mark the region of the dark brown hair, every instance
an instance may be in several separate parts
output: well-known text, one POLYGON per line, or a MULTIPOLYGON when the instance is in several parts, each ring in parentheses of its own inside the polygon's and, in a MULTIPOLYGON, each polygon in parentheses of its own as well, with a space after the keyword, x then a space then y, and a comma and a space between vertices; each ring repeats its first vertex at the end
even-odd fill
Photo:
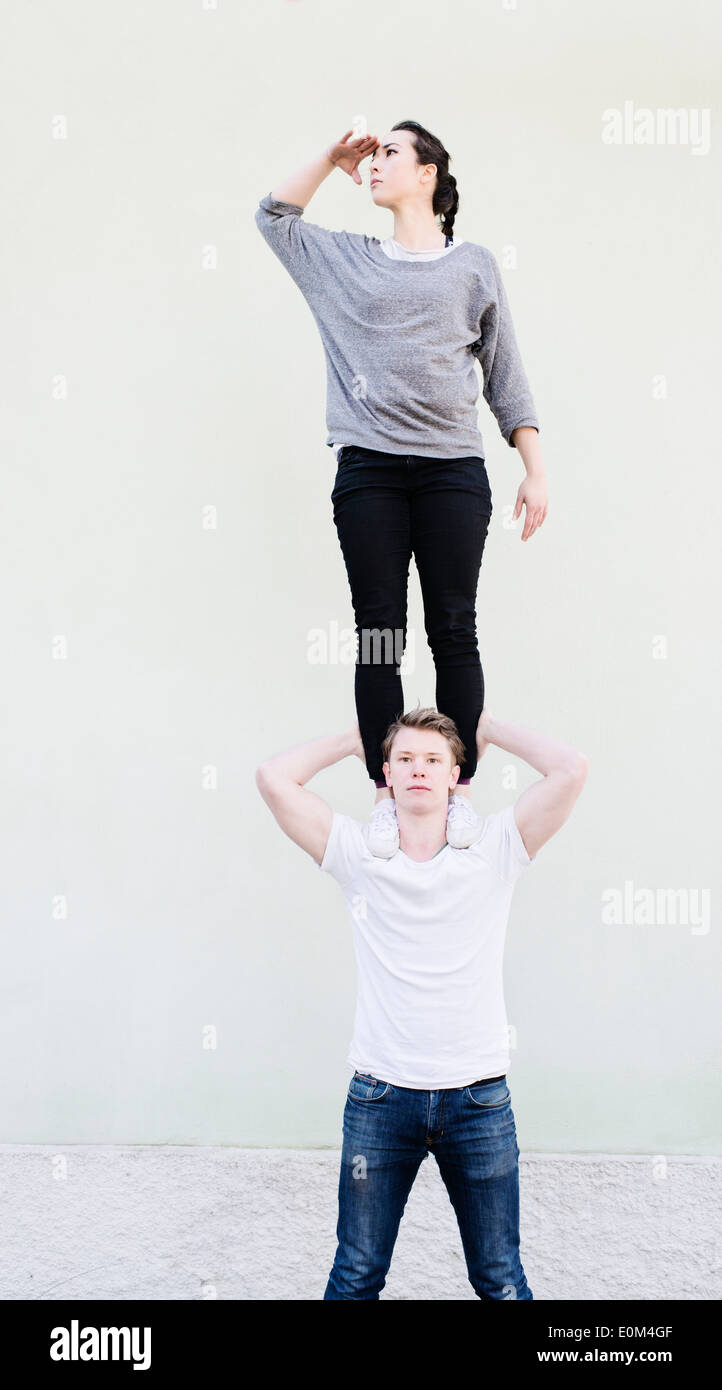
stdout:
POLYGON ((382 758, 384 762, 390 761, 391 748, 396 734, 403 728, 416 728, 432 730, 441 734, 447 739, 450 745, 452 758, 452 766, 463 764, 465 749, 455 722, 449 717, 440 713, 432 706, 413 710, 398 717, 389 727, 382 744, 382 758))
POLYGON ((411 131, 418 163, 423 165, 432 163, 437 166, 437 179, 432 204, 434 214, 442 216, 441 229, 445 235, 452 237, 454 221, 459 205, 459 197, 455 178, 449 171, 450 156, 440 140, 417 122, 412 120, 404 120, 395 124, 391 130, 403 129, 411 131))

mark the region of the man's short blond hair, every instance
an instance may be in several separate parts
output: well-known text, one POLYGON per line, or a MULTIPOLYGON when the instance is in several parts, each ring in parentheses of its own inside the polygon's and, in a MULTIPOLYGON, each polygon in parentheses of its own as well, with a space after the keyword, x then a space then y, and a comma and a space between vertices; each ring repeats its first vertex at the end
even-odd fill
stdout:
POLYGON ((427 707, 413 710, 398 717, 389 727, 382 744, 382 761, 389 762, 393 742, 397 734, 404 728, 410 728, 430 730, 441 734, 449 742, 452 759, 451 767, 464 764, 465 747, 455 723, 451 718, 438 712, 435 708, 427 707))

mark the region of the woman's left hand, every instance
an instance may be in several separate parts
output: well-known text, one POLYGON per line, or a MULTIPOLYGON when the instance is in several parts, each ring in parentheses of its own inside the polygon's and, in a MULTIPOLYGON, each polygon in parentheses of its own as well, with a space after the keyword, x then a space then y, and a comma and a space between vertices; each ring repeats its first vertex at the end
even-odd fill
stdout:
POLYGON ((518 489, 516 504, 512 520, 517 520, 521 513, 522 505, 526 505, 526 517, 521 539, 525 542, 545 520, 547 513, 548 505, 546 483, 545 478, 531 474, 526 477, 518 489))

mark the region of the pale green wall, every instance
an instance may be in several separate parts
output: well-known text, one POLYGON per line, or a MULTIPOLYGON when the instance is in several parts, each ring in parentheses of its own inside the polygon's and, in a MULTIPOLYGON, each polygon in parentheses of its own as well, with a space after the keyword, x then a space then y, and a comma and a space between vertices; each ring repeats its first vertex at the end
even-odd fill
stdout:
MULTIPOLYGON (((254 786, 255 764, 279 747, 347 726, 354 719, 352 666, 307 663, 309 631, 354 620, 331 512, 334 455, 324 444, 324 362, 312 314, 252 222, 257 200, 364 113, 373 132, 411 115, 435 130, 450 148, 463 202, 456 230, 496 252, 516 246, 519 266, 505 273, 520 345, 539 411, 550 487, 549 519, 529 544, 503 525, 522 472, 483 401, 480 414, 495 507, 479 588, 479 628, 490 708, 575 743, 590 757, 590 778, 572 818, 517 887, 508 934, 505 994, 516 1041, 510 1078, 522 1150, 719 1153, 719 457, 719 19, 706 3, 575 4, 373 3, 365 8, 333 0, 97 6, 89 1, 8 10, 1 100, 6 118, 3 319, 4 811, 3 1142, 339 1145, 354 997, 354 963, 340 889, 278 831, 254 786), (602 144, 602 111, 634 106, 714 108, 711 149, 602 144), (603 924, 603 893, 625 885, 712 891, 710 928, 603 924), (68 918, 52 917, 55 896, 67 895, 68 918), (67 117, 67 139, 51 139, 56 116, 67 117), (217 530, 203 528, 205 506, 217 508, 217 530), (217 790, 202 787, 206 766, 217 768, 217 790), (217 1048, 203 1048, 205 1026, 217 1028, 217 1048), (53 659, 58 634, 67 640, 67 660, 53 659)), ((309 221, 385 236, 392 218, 372 205, 364 188, 335 173, 311 202, 309 221)), ((369 812, 369 787, 357 760, 319 776, 313 788, 359 820, 369 812)), ((491 749, 475 787, 479 810, 502 807, 537 775, 519 764, 517 790, 504 785, 507 756, 491 749)), ((434 701, 416 571, 409 593, 417 659, 407 703, 434 701)))

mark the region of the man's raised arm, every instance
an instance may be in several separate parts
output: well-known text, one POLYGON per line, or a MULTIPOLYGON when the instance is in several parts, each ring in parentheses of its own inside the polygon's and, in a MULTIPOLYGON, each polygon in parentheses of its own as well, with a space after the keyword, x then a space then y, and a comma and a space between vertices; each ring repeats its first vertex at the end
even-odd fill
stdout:
POLYGON ((324 768, 352 755, 358 756, 364 761, 363 746, 358 728, 357 724, 346 733, 320 737, 304 744, 299 744, 264 761, 256 771, 256 785, 283 831, 320 865, 324 856, 333 820, 333 810, 325 800, 302 785, 324 768))
POLYGON ((581 751, 563 742, 519 725, 498 720, 484 709, 477 727, 477 750, 480 758, 490 743, 521 758, 543 774, 542 779, 525 790, 514 803, 514 817, 528 854, 531 859, 567 820, 584 785, 588 771, 588 760, 581 751))

